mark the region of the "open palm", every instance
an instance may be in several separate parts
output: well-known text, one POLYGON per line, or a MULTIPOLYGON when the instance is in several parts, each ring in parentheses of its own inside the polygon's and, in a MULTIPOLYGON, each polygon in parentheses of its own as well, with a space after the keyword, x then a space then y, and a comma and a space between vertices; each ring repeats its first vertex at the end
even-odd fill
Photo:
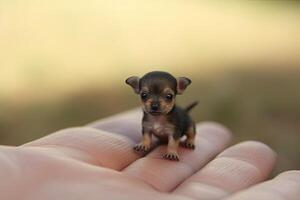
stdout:
POLYGON ((241 199, 272 199, 276 200, 287 199, 298 199, 300 195, 300 171, 290 171, 282 173, 272 180, 257 184, 267 179, 275 163, 275 153, 267 146, 261 143, 250 141, 241 143, 228 148, 231 140, 231 135, 228 130, 220 125, 210 122, 205 122, 198 125, 196 147, 195 151, 179 148, 180 162, 169 161, 161 158, 166 147, 162 145, 157 146, 145 157, 138 156, 132 149, 133 145, 141 139, 140 126, 141 112, 134 110, 99 121, 83 127, 65 129, 19 147, 11 147, 1 146, 0 151, 0 199, 11 200, 17 199, 28 200, 47 200, 111 199, 150 199, 228 199, 232 200, 241 199))

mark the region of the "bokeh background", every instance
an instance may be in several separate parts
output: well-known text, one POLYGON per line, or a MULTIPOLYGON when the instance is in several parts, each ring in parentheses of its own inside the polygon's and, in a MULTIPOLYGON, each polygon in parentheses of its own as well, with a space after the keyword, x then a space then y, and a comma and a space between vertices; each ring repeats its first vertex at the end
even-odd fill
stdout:
POLYGON ((139 101, 130 88, 123 83, 129 75, 142 75, 148 71, 157 70, 168 71, 176 76, 188 76, 194 81, 183 96, 178 97, 178 103, 183 106, 197 99, 201 104, 191 113, 197 121, 214 120, 224 124, 232 130, 235 136, 235 143, 244 140, 258 140, 266 143, 278 152, 278 164, 274 173, 290 169, 300 168, 300 54, 300 5, 295 1, 233 1, 167 0, 163 1, 151 0, 42 0, 0 0, 0 145, 19 145, 66 127, 84 125, 92 121, 138 106, 139 101))

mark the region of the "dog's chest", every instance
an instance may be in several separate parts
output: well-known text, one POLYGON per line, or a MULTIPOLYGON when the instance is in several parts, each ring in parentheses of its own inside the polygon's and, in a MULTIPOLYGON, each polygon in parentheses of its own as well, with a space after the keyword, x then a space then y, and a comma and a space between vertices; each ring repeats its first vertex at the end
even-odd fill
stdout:
POLYGON ((165 117, 161 116, 152 116, 148 118, 148 120, 144 123, 144 127, 150 131, 155 135, 159 137, 166 137, 170 135, 171 134, 173 134, 174 130, 174 125, 173 125, 167 121, 165 117))

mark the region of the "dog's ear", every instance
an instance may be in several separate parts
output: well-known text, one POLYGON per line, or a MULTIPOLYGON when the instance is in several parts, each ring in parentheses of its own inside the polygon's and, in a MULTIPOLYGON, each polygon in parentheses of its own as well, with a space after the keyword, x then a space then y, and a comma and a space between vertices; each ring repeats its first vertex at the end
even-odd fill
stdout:
POLYGON ((191 84, 192 81, 188 78, 184 77, 181 77, 177 78, 177 94, 180 94, 178 95, 182 94, 187 87, 187 86, 191 84))
POLYGON ((139 86, 139 77, 135 76, 130 76, 132 77, 127 78, 125 82, 126 82, 126 84, 130 85, 133 89, 136 94, 139 94, 140 91, 139 86))

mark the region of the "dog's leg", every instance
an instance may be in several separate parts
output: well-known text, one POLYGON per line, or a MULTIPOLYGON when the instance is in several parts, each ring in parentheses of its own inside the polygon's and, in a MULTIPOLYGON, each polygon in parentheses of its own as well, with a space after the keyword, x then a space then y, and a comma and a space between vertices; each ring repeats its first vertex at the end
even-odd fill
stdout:
POLYGON ((183 146, 190 149, 195 149, 195 140, 196 132, 195 125, 193 124, 191 124, 189 128, 187 130, 185 134, 187 138, 186 139, 183 143, 183 146))
POLYGON ((177 152, 180 140, 180 138, 176 138, 176 140, 173 135, 170 135, 169 137, 167 151, 163 156, 163 158, 170 160, 176 161, 180 161, 179 160, 178 152, 177 152))
POLYGON ((135 151, 140 152, 148 152, 150 149, 151 148, 152 134, 148 132, 144 132, 146 133, 143 133, 143 139, 140 143, 135 145, 134 148, 135 151))

